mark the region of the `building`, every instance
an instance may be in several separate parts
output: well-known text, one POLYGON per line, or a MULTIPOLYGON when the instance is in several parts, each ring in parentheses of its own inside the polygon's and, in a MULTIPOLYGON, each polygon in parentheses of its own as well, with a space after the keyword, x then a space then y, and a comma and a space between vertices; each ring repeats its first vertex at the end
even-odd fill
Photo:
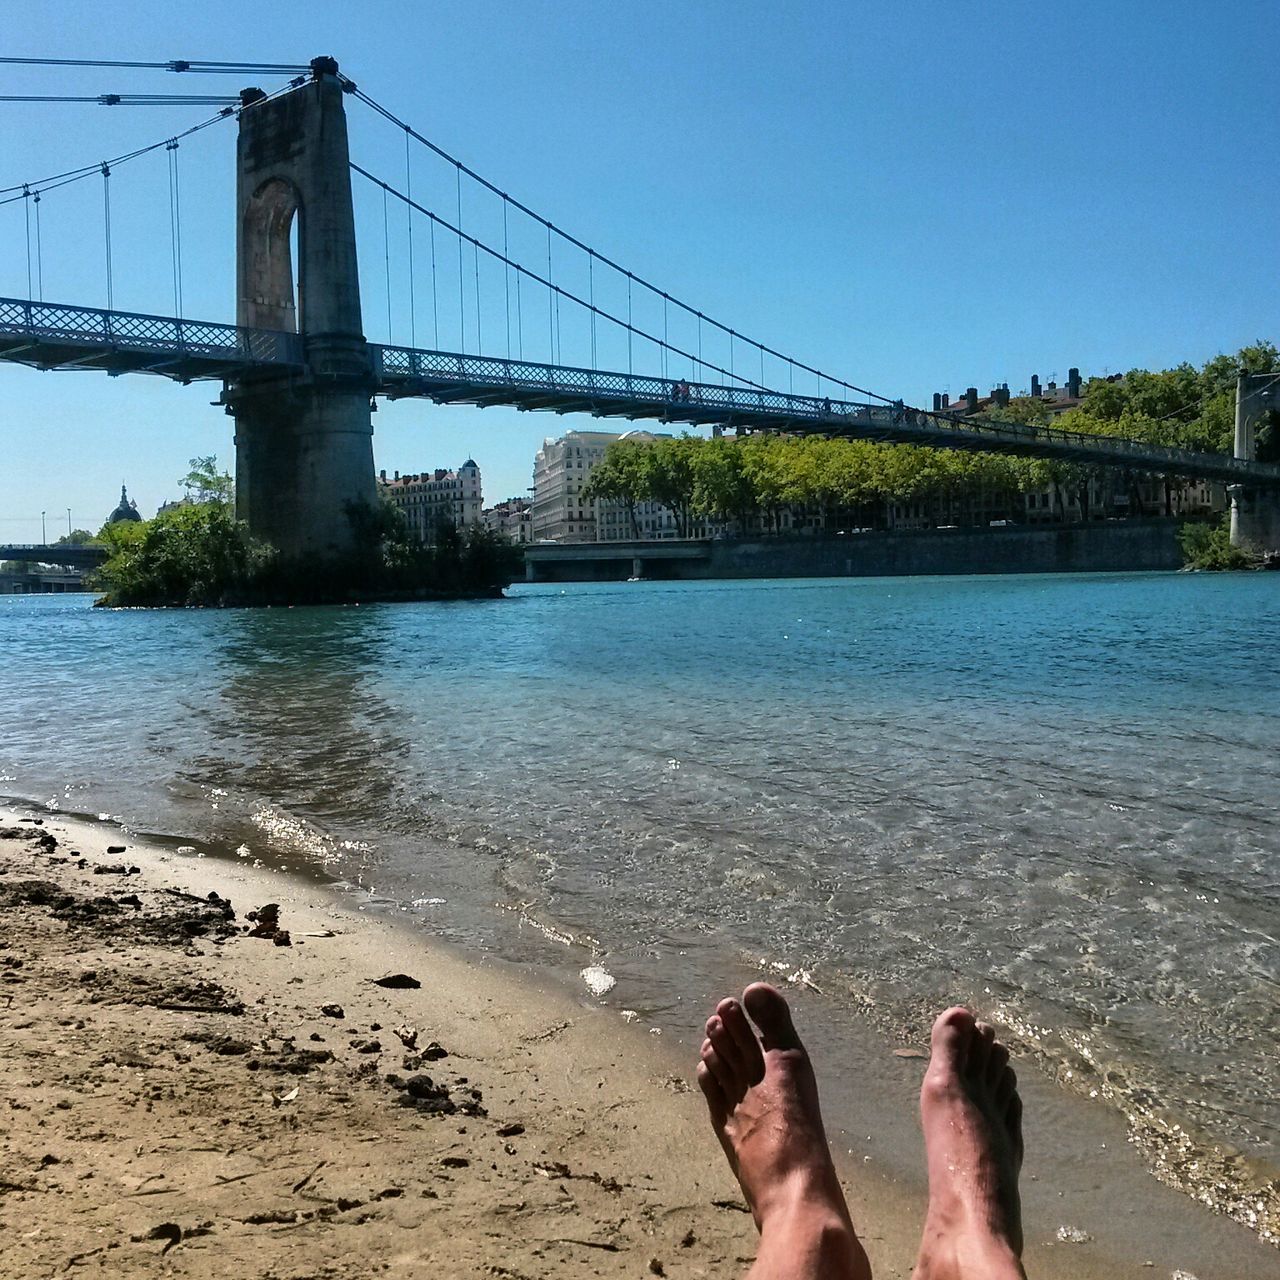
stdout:
POLYGON ((455 471, 442 469, 402 476, 397 470, 389 480, 385 469, 379 473, 379 493, 394 504, 405 516, 411 532, 423 542, 432 542, 442 524, 459 529, 483 523, 481 474, 476 462, 469 458, 455 471))
POLYGON ((528 499, 514 497, 482 511, 483 524, 493 532, 501 534, 517 544, 525 544, 533 541, 532 506, 528 499))
MULTIPOLYGON (((651 540, 677 537, 674 513, 656 502, 637 503, 632 513, 620 502, 583 499, 583 490, 593 469, 604 457, 610 445, 622 439, 649 441, 667 437, 641 430, 622 433, 571 430, 559 439, 545 439, 535 459, 532 510, 532 541, 578 542, 651 540)), ((693 531, 694 536, 703 536, 700 529, 693 531)))
MULTIPOLYGON (((1068 372, 1067 383, 1060 385, 1052 380, 1043 386, 1038 375, 1031 375, 1030 391, 1024 394, 1041 401, 1051 421, 1079 406, 1082 399, 1082 381, 1079 369, 1072 367, 1068 372)), ((970 387, 952 404, 948 393, 933 393, 933 411, 963 417, 985 413, 1008 405, 1012 395, 1006 382, 993 387, 988 396, 980 396, 976 386, 970 387)), ((1112 381, 1120 376, 1114 375, 1112 381)))
POLYGON ((533 541, 588 542, 597 540, 596 504, 583 498, 582 493, 591 472, 604 457, 608 447, 622 437, 618 433, 591 431, 570 431, 558 439, 546 438, 535 457, 531 510, 533 541))
POLYGON ((128 498, 126 486, 122 484, 120 502, 107 518, 106 523, 113 524, 124 521, 137 522, 142 520, 136 504, 128 498))

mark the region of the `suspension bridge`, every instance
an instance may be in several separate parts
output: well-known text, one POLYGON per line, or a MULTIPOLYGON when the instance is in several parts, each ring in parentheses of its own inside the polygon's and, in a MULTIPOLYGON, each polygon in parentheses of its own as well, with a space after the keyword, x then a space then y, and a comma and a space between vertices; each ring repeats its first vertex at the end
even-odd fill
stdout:
POLYGON ((0 204, 23 202, 28 298, 0 298, 0 359, 44 370, 90 370, 222 383, 220 402, 236 421, 237 510, 256 533, 291 555, 329 555, 344 549, 347 506, 375 499, 371 412, 378 396, 668 423, 721 430, 836 436, 1055 459, 1226 483, 1233 494, 1233 536, 1280 544, 1280 467, 1255 461, 1254 435, 1265 410, 1280 405, 1278 379, 1241 379, 1234 456, 920 409, 864 389, 742 333, 625 268, 484 178, 366 94, 327 57, 303 66, 207 63, 123 64, 176 71, 294 73, 275 93, 249 88, 233 100, 211 95, 100 96, 102 106, 199 103, 219 110, 184 133, 108 160, 0 189, 0 204), (234 325, 183 316, 182 209, 178 154, 185 138, 230 118, 237 121, 236 317, 234 325), (110 183, 128 163, 162 150, 168 162, 174 315, 129 312, 114 307, 110 183), (41 203, 68 185, 101 181, 106 308, 45 301, 41 203), (366 183, 382 206, 389 331, 391 327, 390 207, 395 203, 406 220, 410 344, 367 342, 360 298, 352 178, 366 183), (402 187, 350 159, 345 103, 350 98, 404 136, 405 166, 402 187), (446 213, 413 196, 414 147, 443 164, 454 180, 453 207, 446 213), (499 205, 501 234, 463 225, 463 183, 499 205), (442 315, 455 305, 459 350, 441 349, 442 315), (575 317, 582 360, 564 360, 564 339, 575 317), (430 324, 432 346, 417 344, 419 300, 424 332, 430 324), (545 347, 547 359, 525 358, 535 344, 545 347), (797 379, 814 385, 814 395, 795 391, 797 379))

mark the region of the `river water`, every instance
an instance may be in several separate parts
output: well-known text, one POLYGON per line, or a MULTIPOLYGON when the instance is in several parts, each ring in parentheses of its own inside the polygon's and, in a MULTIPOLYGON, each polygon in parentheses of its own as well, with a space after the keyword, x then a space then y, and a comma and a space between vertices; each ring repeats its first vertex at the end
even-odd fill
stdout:
POLYGON ((4 702, 0 793, 121 820, 131 827, 334 877, 380 905, 418 915, 437 937, 526 961, 582 969, 658 1023, 684 992, 710 990, 730 959, 778 971, 883 1029, 918 1024, 927 1010, 961 999, 991 1016, 1065 1085, 1120 1110, 1159 1175, 1275 1238, 1280 1127, 1275 1098, 1280 916, 1280 575, 1151 574, 520 586, 503 601, 326 609, 160 612, 91 610, 85 597, 0 598, 0 673, 4 702))

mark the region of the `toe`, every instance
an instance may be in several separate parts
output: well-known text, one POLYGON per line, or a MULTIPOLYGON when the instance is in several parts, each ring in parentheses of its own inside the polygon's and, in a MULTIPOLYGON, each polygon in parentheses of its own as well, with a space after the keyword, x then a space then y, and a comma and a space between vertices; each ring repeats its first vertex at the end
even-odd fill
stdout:
POLYGON ((713 1124, 717 1127, 722 1126, 727 1115, 728 1108, 721 1088, 706 1063, 700 1061, 695 1072, 696 1081, 706 1101, 713 1124))
POLYGON ((1009 1050, 1001 1043, 997 1041, 992 1044, 989 1052, 986 1073, 987 1083, 994 1091, 998 1086, 1009 1061, 1009 1050))
POLYGON ((935 1065, 959 1071, 963 1068, 971 1041, 974 1037, 975 1022, 972 1013, 962 1006, 953 1006, 938 1016, 931 1031, 931 1059, 935 1065))
POLYGON ((803 1046, 794 1028, 789 1007, 781 994, 768 983, 754 983, 747 987, 743 995, 743 1005, 761 1033, 764 1050, 799 1050, 803 1046))
POLYGON ((738 1051, 740 1068, 748 1086, 758 1084, 764 1077, 764 1062, 759 1040, 752 1030, 742 1007, 736 999, 726 999, 717 1008, 717 1013, 726 1029, 733 1039, 738 1051))
POLYGON ((983 1022, 976 1022, 969 1042, 965 1065, 965 1078, 982 1083, 985 1082, 991 1047, 994 1042, 994 1030, 990 1025, 983 1022))
POLYGON ((715 1079, 727 1102, 738 1092, 732 1073, 718 1054, 710 1039, 703 1042, 701 1060, 715 1079))
POLYGON ((720 1016, 716 1013, 707 1022, 707 1036, 718 1058, 732 1078, 733 1091, 737 1094, 744 1092, 747 1086, 745 1065, 741 1059, 741 1053, 737 1043, 720 1016))

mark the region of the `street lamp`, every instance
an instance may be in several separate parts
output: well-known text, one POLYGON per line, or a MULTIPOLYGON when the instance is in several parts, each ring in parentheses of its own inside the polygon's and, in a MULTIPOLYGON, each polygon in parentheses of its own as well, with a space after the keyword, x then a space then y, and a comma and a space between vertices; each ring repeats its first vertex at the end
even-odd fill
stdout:
POLYGON ((47 536, 45 519, 46 515, 46 512, 42 510, 41 516, 42 524, 42 544, 47 546, 47 536))
POLYGON ((68 539, 70 539, 73 533, 72 524, 72 509, 68 506, 67 511, 68 539))

